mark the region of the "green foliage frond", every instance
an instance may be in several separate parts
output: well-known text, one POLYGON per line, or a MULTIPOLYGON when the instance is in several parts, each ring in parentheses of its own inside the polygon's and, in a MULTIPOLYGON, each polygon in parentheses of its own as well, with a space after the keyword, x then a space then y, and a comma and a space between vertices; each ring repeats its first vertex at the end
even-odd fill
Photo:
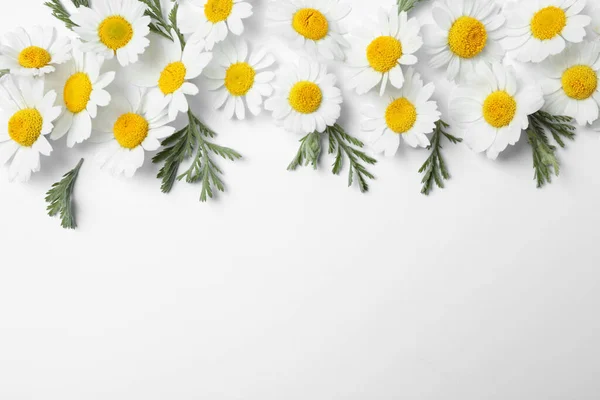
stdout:
POLYGON ((423 186, 421 192, 422 194, 427 195, 430 193, 433 187, 434 183, 440 188, 444 188, 444 181, 450 179, 450 175, 448 169, 441 152, 443 148, 441 142, 442 138, 445 138, 452 143, 455 144, 462 142, 462 140, 445 132, 450 126, 440 119, 436 124, 436 126, 428 150, 431 150, 431 154, 419 170, 419 173, 424 173, 422 181, 423 186))
POLYGON ((60 214, 61 222, 61 226, 66 229, 76 229, 76 222, 72 198, 74 186, 80 169, 85 159, 81 159, 75 168, 64 175, 62 180, 52 185, 51 189, 47 192, 45 200, 48 204, 47 210, 49 216, 53 217, 60 214))
POLYGON ((152 21, 150 25, 150 29, 151 31, 164 37, 169 40, 173 40, 170 33, 171 25, 164 17, 162 9, 161 0, 139 0, 143 3, 147 5, 146 15, 152 18, 152 21))
POLYGON ((420 0, 397 0, 398 7, 398 11, 399 13, 404 12, 402 11, 407 12, 411 10, 420 0))

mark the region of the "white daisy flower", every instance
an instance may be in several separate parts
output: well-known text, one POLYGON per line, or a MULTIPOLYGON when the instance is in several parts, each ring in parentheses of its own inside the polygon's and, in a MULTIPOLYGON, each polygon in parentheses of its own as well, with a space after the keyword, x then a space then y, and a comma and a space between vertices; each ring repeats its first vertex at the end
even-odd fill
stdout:
POLYGON ((132 177, 138 168, 143 165, 145 157, 145 151, 156 151, 160 146, 160 140, 169 136, 174 133, 175 129, 167 125, 171 121, 165 110, 157 114, 150 112, 150 105, 147 96, 142 97, 140 90, 129 88, 124 96, 114 95, 110 105, 100 110, 99 115, 95 123, 93 139, 98 142, 104 142, 96 156, 96 160, 101 166, 115 175, 123 174, 128 177, 132 177))
POLYGON ((335 124, 341 113, 342 95, 340 89, 336 87, 336 77, 332 74, 327 73, 326 67, 315 62, 311 63, 302 58, 297 69, 282 74, 276 94, 265 102, 265 109, 273 112, 273 117, 290 132, 307 134, 317 131, 321 133, 325 131, 327 127, 335 124))
POLYGON ((587 35, 592 38, 597 38, 600 34, 600 5, 588 2, 583 12, 585 15, 589 15, 591 18, 591 23, 586 27, 587 35))
POLYGON ((405 80, 401 65, 413 65, 417 63, 417 58, 414 54, 423 44, 422 39, 419 35, 421 26, 416 18, 407 19, 407 12, 397 13, 397 8, 393 7, 389 12, 379 8, 378 21, 367 33, 357 29, 357 33, 362 36, 356 38, 357 43, 355 49, 359 52, 354 54, 348 64, 361 70, 351 78, 349 83, 351 88, 355 88, 358 94, 364 94, 368 92, 380 83, 380 95, 384 94, 388 81, 398 89, 402 87, 405 80))
POLYGON ((151 88, 148 95, 151 99, 149 105, 156 113, 166 108, 170 119, 174 120, 179 112, 185 113, 190 109, 186 95, 195 96, 199 91, 198 87, 189 81, 198 77, 213 58, 213 54, 204 50, 205 46, 202 40, 195 43, 187 43, 182 51, 179 36, 172 30, 173 41, 158 37, 153 38, 153 43, 143 56, 142 61, 134 69, 133 81, 137 85, 142 87, 151 88))
POLYGON ((211 51, 215 44, 225 40, 229 32, 238 36, 242 34, 244 30, 244 26, 242 20, 250 17, 253 13, 251 4, 246 0, 189 0, 181 3, 178 14, 178 22, 181 33, 193 35, 188 41, 195 42, 201 40, 205 40, 207 49, 211 51))
POLYGON ((269 4, 269 17, 274 23, 275 32, 279 33, 293 44, 297 48, 303 47, 311 56, 319 56, 331 60, 345 60, 344 49, 349 48, 350 44, 343 36, 346 32, 340 25, 340 21, 350 13, 352 7, 337 0, 280 0, 269 4))
POLYGON ((412 67, 407 70, 405 84, 395 97, 391 97, 385 110, 381 110, 374 107, 365 107, 364 114, 367 118, 362 124, 362 129, 371 132, 368 139, 376 153, 384 152, 386 156, 391 157, 395 155, 399 147, 401 136, 410 147, 426 147, 430 145, 430 141, 426 135, 432 132, 441 115, 436 102, 430 100, 435 88, 433 83, 424 84, 420 76, 412 67))
POLYGON ((66 62, 70 58, 71 42, 67 37, 58 37, 57 32, 53 27, 43 27, 35 26, 28 32, 21 28, 17 28, 14 32, 6 34, 5 38, 0 45, 0 70, 10 70, 11 74, 23 76, 42 76, 54 71, 56 65, 66 62))
POLYGON ((92 51, 101 55, 108 59, 112 59, 115 55, 122 66, 126 66, 135 63, 148 45, 149 41, 146 37, 150 31, 151 17, 144 15, 147 8, 145 4, 137 0, 96 0, 91 3, 91 8, 81 6, 71 17, 74 23, 78 25, 74 29, 84 42, 81 49, 85 52, 92 51))
POLYGON ((57 72, 48 78, 48 84, 60 94, 57 102, 63 109, 61 116, 57 119, 55 128, 50 136, 53 140, 57 140, 67 134, 67 146, 72 147, 77 143, 81 143, 91 137, 92 127, 92 120, 96 117, 98 107, 103 107, 109 104, 111 97, 109 93, 104 89, 114 81, 115 71, 100 73, 103 62, 102 58, 93 53, 83 53, 77 48, 73 48, 73 58, 68 63, 58 68, 57 72))
POLYGON ((537 1, 521 1, 517 4, 513 3, 509 4, 508 10, 507 36, 503 41, 504 47, 510 51, 514 51, 517 60, 523 62, 539 62, 545 60, 548 56, 559 54, 565 49, 567 42, 574 43, 581 43, 586 34, 586 27, 591 23, 591 17, 581 14, 586 4, 586 0, 539 0, 537 1))
POLYGON ((231 119, 234 115, 241 120, 246 116, 246 105, 253 115, 259 115, 262 109, 263 97, 271 96, 273 92, 271 82, 275 75, 272 71, 261 71, 273 65, 275 61, 274 57, 262 50, 249 54, 247 45, 244 40, 240 39, 232 43, 228 40, 224 42, 215 53, 215 65, 206 70, 205 76, 208 81, 209 90, 217 91, 217 97, 214 105, 216 110, 223 107, 227 118, 231 119))
POLYGON ((600 43, 595 43, 582 43, 568 48, 561 54, 552 57, 545 61, 543 65, 547 79, 542 82, 542 88, 546 101, 544 109, 554 115, 564 115, 574 118, 579 125, 591 124, 599 118, 600 96, 599 72, 600 68, 600 43))
POLYGON ((449 81, 466 82, 474 73, 476 65, 483 63, 490 64, 503 61, 505 52, 499 41, 505 37, 505 18, 500 12, 500 7, 495 4, 494 0, 440 0, 433 5, 432 14, 435 24, 423 26, 423 34, 427 52, 432 55, 429 65, 434 68, 439 68, 447 65, 447 77, 449 81))
POLYGON ((516 73, 513 67, 506 67, 496 62, 490 67, 484 64, 478 65, 476 71, 477 80, 472 82, 469 86, 459 87, 455 92, 450 101, 450 114, 466 143, 473 151, 480 152, 487 151, 487 155, 490 159, 494 159, 510 145, 515 145, 521 137, 522 131, 528 128, 529 124, 528 116, 540 110, 544 102, 543 95, 540 87, 536 84, 527 85, 517 80, 516 73))
POLYGON ((47 156, 52 152, 52 148, 45 136, 53 130, 53 121, 61 114, 61 108, 54 105, 56 98, 56 92, 52 91, 44 93, 44 79, 27 79, 23 78, 16 80, 9 75, 0 78, 0 166, 10 164, 8 170, 9 179, 24 182, 29 180, 32 173, 40 170, 40 154, 47 156))

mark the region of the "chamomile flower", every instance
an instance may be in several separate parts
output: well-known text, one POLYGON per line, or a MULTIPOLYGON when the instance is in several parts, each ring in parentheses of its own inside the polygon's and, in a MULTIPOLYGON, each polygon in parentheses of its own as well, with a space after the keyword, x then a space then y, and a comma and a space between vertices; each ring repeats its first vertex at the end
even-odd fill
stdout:
POLYGON ((552 57, 544 62, 544 66, 546 78, 542 83, 542 87, 546 101, 544 108, 552 114, 559 115, 564 115, 574 118, 579 125, 591 124, 599 118, 600 98, 599 72, 600 68, 600 43, 589 42, 576 45, 568 48, 562 53, 552 57))
POLYGON ((473 76, 476 65, 483 63, 501 62, 504 57, 505 52, 499 41, 505 36, 505 18, 500 12, 500 7, 495 4, 494 0, 440 0, 433 5, 432 14, 435 24, 422 27, 427 51, 432 56, 429 63, 431 67, 436 68, 447 66, 447 77, 449 81, 463 82, 473 76))
POLYGON ((98 0, 91 2, 91 7, 80 6, 72 16, 73 22, 79 26, 74 26, 74 31, 79 35, 84 43, 81 48, 85 52, 92 51, 101 55, 108 59, 112 59, 116 55, 120 65, 125 66, 135 63, 148 45, 149 41, 146 37, 150 31, 151 18, 145 15, 147 5, 137 0, 98 0))
POLYGON ((8 69, 13 75, 28 76, 42 76, 54 71, 56 65, 66 62, 70 56, 71 44, 68 38, 64 37, 58 37, 57 32, 53 27, 42 27, 36 26, 28 32, 21 28, 17 28, 14 32, 6 34, 5 40, 0 43, 0 70, 8 69))
POLYGON ((212 59, 213 54, 204 50, 204 42, 187 43, 182 51, 179 36, 172 30, 172 36, 176 39, 172 41, 157 37, 142 58, 142 62, 135 66, 134 83, 142 87, 150 88, 148 95, 151 99, 150 107, 157 112, 166 108, 170 119, 174 120, 179 112, 188 112, 189 106, 186 95, 195 96, 199 91, 198 87, 189 81, 199 76, 212 59))
POLYGON ((275 76, 273 72, 263 70, 273 65, 275 61, 274 57, 262 50, 249 54, 246 42, 240 39, 232 43, 228 40, 224 42, 215 53, 215 65, 206 70, 209 89, 217 92, 216 100, 214 105, 216 109, 223 107, 227 118, 231 119, 235 115, 240 120, 246 117, 246 106, 253 115, 259 115, 262 109, 263 97, 272 95, 273 89, 271 82, 275 76))
POLYGON ((471 82, 468 86, 458 87, 450 102, 450 112, 467 145, 475 152, 481 152, 486 151, 489 158, 494 159, 510 145, 515 145, 520 138, 523 130, 527 129, 529 125, 528 116, 540 110, 544 102, 543 95, 540 87, 535 84, 526 85, 517 80, 515 69, 496 63, 490 67, 484 64, 478 65, 476 71, 477 80, 471 82))
POLYGON ((129 88, 125 96, 115 95, 109 106, 101 109, 96 121, 93 139, 98 142, 103 142, 95 158, 101 166, 115 175, 123 174, 128 177, 132 177, 138 168, 143 165, 146 151, 156 151, 160 146, 160 140, 169 136, 174 133, 175 129, 167 125, 170 120, 165 110, 158 113, 150 112, 151 106, 148 96, 142 97, 140 90, 129 88))
POLYGON ((422 39, 419 35, 420 31, 420 25, 416 18, 407 19, 407 12, 403 12, 398 15, 396 6, 388 11, 380 9, 378 13, 378 22, 367 34, 358 29, 357 33, 362 36, 357 38, 356 49, 359 53, 354 53, 349 63, 360 71, 351 78, 349 85, 359 94, 364 94, 368 92, 380 83, 380 95, 384 94, 388 81, 395 87, 399 89, 403 86, 405 79, 401 65, 413 65, 417 63, 417 58, 414 54, 423 44, 422 39))
POLYGON ((583 15, 582 12, 586 4, 586 0, 540 0, 538 1, 520 1, 517 5, 513 3, 509 5, 508 11, 507 36, 503 41, 504 46, 507 50, 514 51, 517 60, 523 62, 539 62, 544 60, 549 56, 561 53, 565 48, 567 43, 581 43, 586 33, 586 27, 591 23, 591 18, 587 15, 583 15))
POLYGON ((253 13, 251 4, 246 0, 188 0, 181 3, 178 14, 178 21, 179 27, 182 33, 192 35, 188 41, 195 42, 201 40, 205 41, 207 50, 212 50, 215 44, 225 40, 229 32, 238 36, 242 34, 244 30, 244 25, 242 20, 250 17, 253 13))
POLYGON ((58 68, 57 72, 49 77, 48 81, 51 86, 57 89, 58 95, 58 103, 63 109, 61 116, 57 119, 55 128, 50 136, 53 140, 57 140, 67 134, 67 146, 72 147, 77 143, 81 143, 91 137, 92 127, 92 121, 97 115, 98 107, 103 107, 109 104, 111 96, 105 89, 115 78, 115 71, 101 73, 103 59, 94 53, 82 53, 78 48, 74 48, 72 60, 58 68))
POLYGON ((424 84, 420 76, 411 66, 406 73, 406 80, 404 86, 395 96, 391 97, 385 110, 380 110, 373 107, 366 107, 364 113, 367 119, 362 123, 362 129, 371 132, 368 139, 376 153, 384 152, 386 156, 391 157, 395 155, 398 149, 401 137, 412 148, 429 146, 430 142, 426 134, 431 133, 435 126, 435 122, 439 120, 440 116, 436 102, 430 100, 435 88, 433 83, 424 84))
POLYGON ((265 102, 265 109, 273 112, 273 116, 277 122, 282 123, 287 131, 306 134, 317 131, 321 133, 329 126, 333 126, 339 117, 341 112, 342 95, 340 89, 336 87, 336 76, 328 73, 326 67, 315 62, 311 63, 302 58, 297 69, 281 74, 281 80, 276 94, 265 102))
POLYGON ((591 2, 588 2, 585 8, 583 14, 591 16, 591 23, 587 26, 586 31, 587 29, 587 35, 592 38, 597 38, 600 34, 600 5, 596 4, 591 4, 591 2))
POLYGON ((24 182, 29 180, 32 173, 40 170, 40 154, 49 156, 53 148, 45 137, 53 128, 53 122, 60 114, 61 108, 54 105, 56 98, 56 92, 52 91, 44 92, 44 81, 40 79, 22 78, 15 80, 11 75, 0 78, 0 167, 9 164, 8 173, 10 179, 24 182))
POLYGON ((319 55, 325 59, 336 60, 345 60, 344 49, 349 48, 349 43, 343 36, 345 32, 340 25, 340 21, 350 13, 351 7, 336 0, 321 1, 317 0, 281 0, 270 3, 269 14, 276 32, 280 33, 297 48, 303 47, 311 56, 319 55))

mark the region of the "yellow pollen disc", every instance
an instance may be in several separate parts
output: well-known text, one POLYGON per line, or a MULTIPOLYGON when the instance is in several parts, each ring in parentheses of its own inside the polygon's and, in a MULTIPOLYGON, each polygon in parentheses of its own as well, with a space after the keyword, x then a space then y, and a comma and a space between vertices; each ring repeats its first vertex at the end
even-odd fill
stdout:
POLYGON ((148 134, 149 128, 149 124, 146 119, 139 115, 134 113, 128 113, 120 116, 115 123, 113 128, 114 136, 118 143, 124 148, 133 149, 140 145, 144 141, 148 134))
POLYGON ((320 107, 323 99, 322 92, 319 86, 314 83, 306 81, 300 81, 294 85, 290 92, 289 98, 288 100, 291 107, 296 111, 303 114, 310 114, 316 112, 320 107))
POLYGON ((539 40, 549 40, 559 35, 566 26, 567 22, 567 16, 563 9, 555 6, 549 6, 538 11, 533 17, 530 24, 532 35, 539 40))
POLYGON ((489 95, 484 102, 483 107, 483 116, 487 123, 495 128, 501 128, 509 125, 514 119, 517 109, 517 104, 513 97, 509 95, 506 91, 496 91, 489 95))
POLYGON ((126 46, 130 42, 133 37, 133 26, 124 18, 116 15, 108 17, 101 22, 98 29, 99 40, 107 47, 115 51, 126 46))
POLYGON ((578 65, 570 68, 565 71, 562 76, 562 86, 565 93, 571 98, 578 100, 584 100, 590 98, 596 90, 598 86, 598 77, 596 72, 590 67, 586 65, 578 65))
POLYGON ((86 109, 88 103, 93 89, 92 87, 92 83, 86 73, 79 72, 70 76, 64 87, 63 97, 66 107, 71 113, 76 114, 86 109))
POLYGON ((325 16, 318 10, 310 8, 304 8, 296 12, 293 17, 292 24, 293 27, 297 33, 306 38, 316 41, 320 40, 326 37, 329 30, 329 23, 325 16))
POLYGON ((371 67, 376 71, 382 73, 388 72, 396 66, 403 53, 401 42, 393 37, 389 36, 380 36, 372 41, 367 48, 367 59, 371 67))
POLYGON ((50 53, 46 50, 40 47, 35 46, 31 46, 26 48, 21 51, 18 57, 18 61, 21 66, 25 68, 41 68, 47 65, 51 62, 51 57, 50 53))
POLYGON ((161 73, 159 80, 158 85, 164 95, 171 94, 178 90, 184 83, 187 70, 185 66, 182 62, 173 62, 166 66, 161 73))
POLYGON ((233 0, 208 0, 204 7, 205 16, 210 22, 215 23, 223 21, 227 19, 230 15, 232 11, 233 7, 233 0))
POLYGON ((24 147, 31 147, 37 140, 41 134, 43 125, 43 118, 38 110, 31 108, 29 109, 24 109, 17 112, 11 117, 8 123, 8 129, 9 135, 13 141, 24 147))
POLYGON ((225 80, 225 86, 232 96, 244 96, 253 86, 256 73, 254 69, 248 64, 244 62, 233 64, 227 69, 225 80))
POLYGON ((455 21, 449 31, 448 40, 449 47, 453 53, 460 57, 469 59, 475 57, 483 51, 487 43, 488 35, 484 24, 475 18, 467 16, 462 16, 455 21))
POLYGON ((415 106, 410 101, 403 97, 395 100, 387 107, 385 115, 386 123, 389 129, 398 134, 402 134, 407 132, 415 125, 417 118, 417 112, 415 106))

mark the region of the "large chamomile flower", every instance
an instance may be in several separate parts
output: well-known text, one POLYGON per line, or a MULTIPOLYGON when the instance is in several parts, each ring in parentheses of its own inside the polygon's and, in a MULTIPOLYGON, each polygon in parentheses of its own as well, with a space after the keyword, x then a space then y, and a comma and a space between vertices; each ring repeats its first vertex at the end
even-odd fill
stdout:
POLYGON ((273 112, 273 117, 285 127, 290 132, 307 134, 317 131, 321 133, 325 131, 328 126, 333 126, 339 117, 341 112, 342 95, 340 89, 336 87, 336 76, 328 73, 326 67, 317 63, 310 63, 302 58, 297 69, 281 74, 281 80, 276 94, 265 102, 265 109, 273 112))
POLYGON ((586 34, 586 27, 591 23, 591 17, 581 14, 586 4, 586 0, 542 0, 532 1, 528 0, 510 4, 508 9, 507 36, 503 41, 504 47, 508 50, 514 50, 516 59, 523 62, 539 62, 545 60, 548 56, 559 54, 565 49, 567 42, 574 43, 582 42, 586 34))
POLYGON ((440 116, 436 102, 430 100, 435 88, 434 83, 423 84, 420 75, 410 67, 406 74, 406 81, 402 89, 395 96, 391 97, 385 110, 367 106, 363 112, 367 119, 362 124, 362 130, 370 131, 369 140, 375 153, 384 152, 386 156, 391 157, 397 153, 401 136, 407 144, 414 148, 430 146, 430 142, 426 135, 432 132, 435 126, 435 122, 439 120, 440 116))
POLYGON ((65 62, 70 58, 71 43, 67 37, 59 38, 55 29, 51 27, 38 27, 33 28, 28 32, 21 28, 17 28, 14 32, 6 34, 5 40, 0 43, 0 70, 9 70, 13 75, 28 76, 40 76, 55 71, 55 66, 65 62))
POLYGON ((259 115, 262 109, 263 97, 272 95, 273 89, 271 82, 275 76, 273 72, 263 70, 273 65, 275 61, 274 57, 262 50, 253 53, 248 57, 248 47, 245 41, 240 39, 233 43, 228 40, 223 43, 215 53, 215 65, 210 67, 205 74, 208 81, 209 89, 217 91, 217 97, 214 105, 216 109, 223 107, 226 115, 230 120, 235 114, 239 120, 244 119, 246 115, 246 105, 253 115, 259 115))
POLYGON ((476 79, 467 86, 457 88, 450 102, 450 113, 468 146, 475 152, 487 151, 487 155, 490 159, 494 159, 510 145, 515 145, 520 138, 523 130, 527 129, 529 125, 528 116, 540 110, 544 102, 543 95, 540 87, 534 84, 526 85, 517 80, 515 69, 496 63, 490 67, 484 64, 478 65, 476 71, 476 79))
POLYGON ((561 54, 549 58, 544 63, 546 79, 542 82, 542 87, 546 100, 544 108, 552 114, 569 116, 577 120, 577 124, 584 125, 595 121, 599 118, 600 96, 599 74, 600 68, 600 44, 591 42, 575 45, 568 48, 561 54))
POLYGON ((181 3, 178 14, 178 21, 179 27, 182 33, 192 35, 189 41, 194 42, 201 40, 205 40, 207 49, 211 51, 215 44, 225 40, 229 32, 238 36, 242 34, 244 30, 243 19, 250 17, 253 13, 251 4, 246 0, 186 0, 181 3))
POLYGON ((384 93, 389 79, 393 86, 399 89, 403 86, 405 80, 401 65, 413 65, 417 63, 417 58, 414 54, 423 44, 422 39, 419 35, 420 31, 420 25, 416 18, 407 19, 407 12, 397 13, 397 8, 393 7, 390 11, 379 10, 377 24, 367 31, 357 30, 357 34, 362 36, 357 37, 355 50, 359 52, 353 54, 349 64, 361 70, 350 79, 350 86, 356 89, 357 94, 365 94, 380 83, 380 96, 384 93))
POLYGON ((157 113, 150 111, 151 107, 149 96, 143 96, 139 89, 129 88, 124 96, 114 95, 110 105, 100 110, 99 115, 95 123, 93 140, 99 142, 103 142, 95 158, 101 166, 115 175, 123 174, 128 177, 132 177, 138 168, 143 165, 146 151, 156 151, 160 146, 160 140, 171 135, 176 130, 168 125, 170 120, 165 110, 157 113))
POLYGON ((275 31, 279 32, 297 48, 303 47, 312 56, 319 55, 326 59, 345 60, 344 49, 350 47, 349 42, 342 36, 346 33, 340 25, 340 21, 350 13, 351 7, 336 0, 278 0, 269 4, 269 15, 274 24, 275 31))
POLYGON ((494 0, 442 0, 435 3, 432 9, 432 13, 435 24, 422 27, 428 54, 432 55, 429 65, 436 69, 447 65, 447 77, 449 81, 464 82, 473 76, 477 64, 484 63, 502 62, 505 52, 499 41, 505 36, 505 20, 494 0))
POLYGON ((57 72, 48 78, 51 86, 56 89, 59 94, 57 103, 63 107, 63 112, 56 122, 55 127, 50 137, 56 141, 67 134, 67 146, 72 147, 77 143, 81 143, 91 137, 92 127, 92 121, 97 115, 98 107, 103 107, 109 104, 111 96, 105 89, 115 79, 115 71, 100 73, 103 62, 103 59, 94 53, 83 53, 77 48, 73 48, 73 60, 58 68, 57 72))
POLYGON ((91 2, 91 8, 80 6, 72 16, 73 22, 79 26, 74 26, 74 31, 79 35, 84 43, 82 47, 83 52, 92 51, 102 55, 109 60, 115 56, 123 67, 135 63, 148 45, 149 41, 146 37, 150 31, 151 17, 144 15, 147 5, 137 0, 96 0, 91 2))
POLYGON ((156 37, 153 43, 143 56, 142 61, 134 68, 135 72, 133 79, 134 83, 142 87, 150 88, 148 95, 151 99, 149 105, 156 113, 166 108, 170 119, 174 120, 179 112, 187 113, 189 106, 186 95, 195 96, 199 91, 198 87, 189 81, 200 75, 212 59, 213 54, 204 50, 204 42, 187 43, 182 51, 179 36, 173 31, 171 32, 176 41, 170 41, 163 38, 156 37))
POLYGON ((60 114, 61 108, 55 106, 56 92, 52 91, 44 93, 44 81, 40 79, 27 79, 23 78, 16 80, 9 75, 0 78, 0 167, 10 163, 8 171, 9 179, 25 182, 29 180, 32 172, 40 171, 40 154, 49 156, 53 148, 45 137, 53 128, 53 122, 60 114))

